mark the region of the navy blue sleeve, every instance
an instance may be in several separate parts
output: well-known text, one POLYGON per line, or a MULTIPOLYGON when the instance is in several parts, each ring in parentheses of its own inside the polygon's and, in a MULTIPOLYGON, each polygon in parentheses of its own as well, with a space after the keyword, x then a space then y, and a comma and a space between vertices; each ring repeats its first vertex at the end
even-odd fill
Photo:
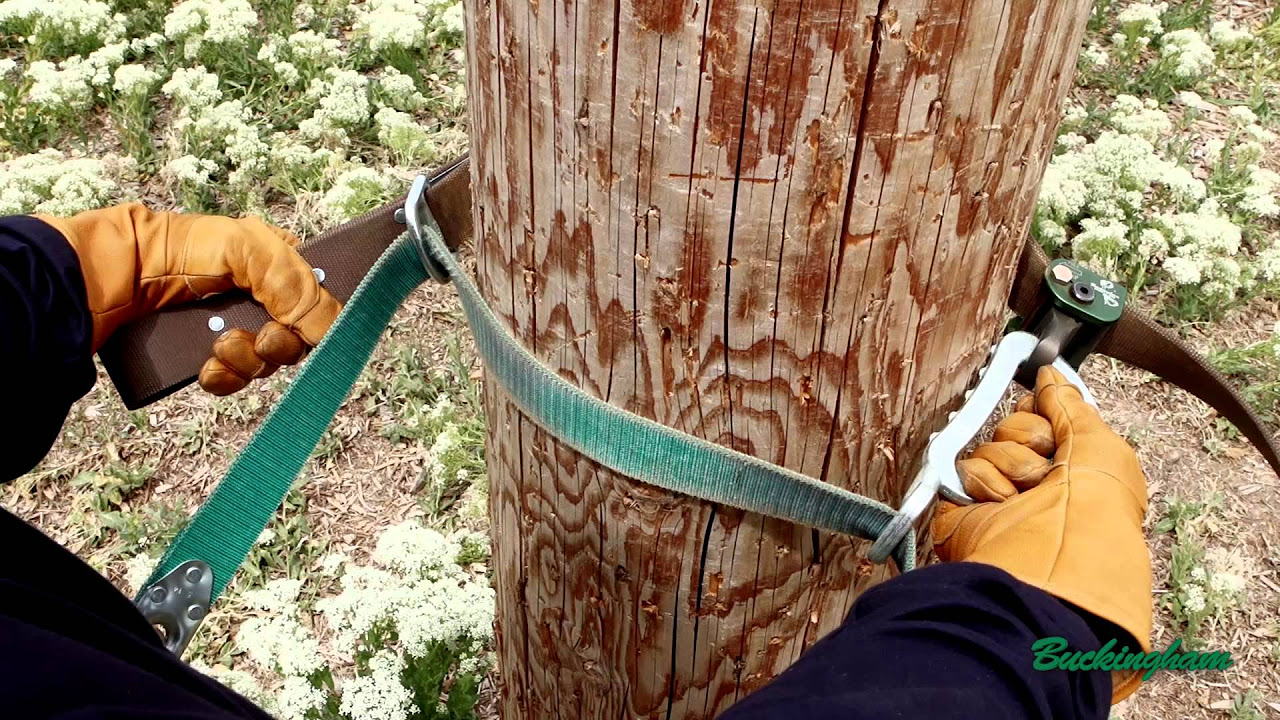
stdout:
POLYGON ((97 572, 35 528, 0 508, 0 547, 9 550, 0 566, 0 718, 114 719, 267 720, 271 718, 247 700, 190 667, 163 646, 158 635, 129 600, 97 572))
POLYGON ((1060 720, 1106 719, 1110 707, 1111 681, 1108 672, 1034 671, 1032 642, 1043 637, 1062 636, 1072 649, 1095 650, 1101 645, 1094 628, 1108 625, 993 567, 964 562, 936 565, 911 572, 868 590, 857 602, 842 626, 808 650, 791 668, 726 712, 721 720, 760 720, 784 717, 850 720, 893 718, 928 718, 939 720, 1006 718, 1060 720))
POLYGON ((0 357, 0 378, 6 378, 6 393, 10 411, 23 419, 10 425, 0 446, 0 482, 11 480, 35 467, 52 445, 72 404, 93 387, 96 375, 92 359, 92 319, 87 306, 85 286, 77 255, 62 234, 46 223, 28 216, 0 217, 0 335, 6 342, 0 357))
MULTIPOLYGON (((0 507, 0 547, 8 550, 0 566, 0 718, 247 718, 270 720, 248 701, 185 665, 162 645, 156 633, 128 599, 99 574, 42 533, 0 507)), ((50 225, 31 217, 2 217, 0 225, 0 375, 5 381, 6 410, 21 421, 6 423, 0 446, 0 481, 10 480, 33 467, 52 445, 72 403, 92 388, 96 375, 92 357, 92 321, 78 257, 63 236, 50 225)))

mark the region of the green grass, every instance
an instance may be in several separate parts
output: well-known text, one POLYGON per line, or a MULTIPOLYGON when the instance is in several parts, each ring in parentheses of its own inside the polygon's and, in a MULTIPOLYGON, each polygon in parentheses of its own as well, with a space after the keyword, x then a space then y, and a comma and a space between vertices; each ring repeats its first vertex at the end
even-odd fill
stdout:
POLYGON ((121 465, 111 465, 106 470, 81 473, 69 482, 69 487, 75 492, 69 515, 68 527, 74 529, 73 540, 83 552, 91 553, 91 563, 99 567, 104 567, 117 560, 144 552, 156 554, 171 540, 188 520, 184 505, 180 501, 157 500, 144 504, 136 503, 135 496, 154 475, 150 467, 131 468, 121 465))
POLYGON ((1255 689, 1250 689, 1236 695, 1233 699, 1228 715, 1231 720, 1266 720, 1266 715, 1262 709, 1263 695, 1255 689))
POLYGON ((1204 32, 1208 31, 1213 19, 1214 4, 1212 0, 1185 0, 1179 1, 1169 2, 1169 9, 1161 18, 1167 32, 1190 28, 1204 32))
POLYGON ((1280 405, 1280 339, 1272 338, 1235 348, 1224 348, 1210 353, 1209 360, 1213 366, 1233 380, 1246 400, 1260 416, 1268 422, 1275 423, 1280 405))
POLYGON ((304 579, 327 549, 327 540, 313 533, 307 517, 307 500, 301 489, 306 480, 305 476, 296 481, 261 537, 239 569, 235 582, 237 591, 260 587, 269 580, 279 578, 304 579))
POLYGON ((422 507, 434 523, 451 525, 454 519, 450 512, 474 485, 486 482, 484 456, 485 423, 478 382, 472 377, 477 366, 475 358, 464 353, 461 339, 455 335, 447 338, 445 363, 434 368, 420 346, 390 340, 386 353, 367 368, 352 396, 365 412, 380 422, 379 433, 392 443, 418 445, 425 453, 428 459, 415 486, 422 507))
POLYGON ((80 491, 80 497, 85 499, 88 509, 100 512, 118 508, 131 493, 140 488, 152 477, 154 470, 149 467, 140 467, 132 468, 122 464, 115 464, 102 472, 83 472, 71 481, 71 487, 80 491))

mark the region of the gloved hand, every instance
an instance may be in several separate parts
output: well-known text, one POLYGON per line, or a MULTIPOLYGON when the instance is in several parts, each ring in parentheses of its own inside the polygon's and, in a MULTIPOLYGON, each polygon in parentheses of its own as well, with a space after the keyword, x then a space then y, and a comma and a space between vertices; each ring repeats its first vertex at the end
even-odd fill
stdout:
POLYGON ((196 300, 237 288, 248 291, 274 318, 256 334, 238 328, 223 334, 213 344, 212 355, 199 372, 199 384, 214 395, 226 395, 244 388, 251 379, 268 376, 280 366, 299 362, 309 346, 317 345, 342 308, 339 302, 320 286, 309 265, 294 249, 297 241, 291 234, 254 218, 233 219, 225 217, 150 211, 140 204, 132 203, 77 214, 69 219, 36 215, 62 233, 78 255, 93 321, 93 351, 97 351, 117 327, 162 308, 196 300))
MULTIPOLYGON (((1146 479, 1131 446, 1104 423, 1097 412, 1058 371, 1048 366, 1040 368, 1034 397, 1023 398, 1013 413, 999 424, 991 441, 957 464, 967 493, 978 502, 967 507, 940 502, 932 526, 936 552, 943 561, 982 562, 999 568, 1131 633, 1145 652, 1150 652, 1152 573, 1142 526, 1147 504, 1146 479)), ((1138 673, 1113 673, 1113 703, 1130 695, 1140 682, 1138 673)))

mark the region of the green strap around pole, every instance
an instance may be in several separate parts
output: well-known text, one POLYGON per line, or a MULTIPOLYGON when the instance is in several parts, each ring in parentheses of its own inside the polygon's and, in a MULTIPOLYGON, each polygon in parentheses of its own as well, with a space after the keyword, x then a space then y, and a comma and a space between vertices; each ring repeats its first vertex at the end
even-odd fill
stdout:
MULTIPOLYGON (((561 442, 615 472, 667 490, 801 524, 874 540, 899 513, 885 504, 675 430, 610 405, 569 384, 539 362, 499 322, 445 244, 437 226, 429 222, 423 226, 425 250, 444 268, 456 287, 486 369, 527 416, 561 442)), ((213 600, 219 596, 271 518, 370 357, 373 348, 400 303, 428 277, 411 237, 406 234, 393 244, 371 270, 289 388, 203 506, 171 544, 145 588, 188 560, 204 560, 214 573, 213 600)), ((894 553, 895 561, 904 572, 914 567, 915 535, 909 532, 894 553)))
MULTIPOLYGON (((678 431, 601 401, 563 380, 534 357, 498 321, 467 274, 448 249, 434 225, 426 234, 426 246, 432 257, 444 267, 456 288, 487 372, 499 382, 522 412, 562 443, 615 472, 670 491, 804 525, 875 540, 898 513, 888 505, 785 468, 678 431)), ((914 568, 915 534, 908 533, 893 555, 903 572, 914 568)))

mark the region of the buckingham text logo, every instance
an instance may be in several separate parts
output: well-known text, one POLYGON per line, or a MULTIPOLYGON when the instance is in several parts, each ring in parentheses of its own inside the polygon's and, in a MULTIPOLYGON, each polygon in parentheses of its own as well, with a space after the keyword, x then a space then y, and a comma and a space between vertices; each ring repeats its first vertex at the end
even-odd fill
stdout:
POLYGON ((1234 665, 1230 653, 1225 651, 1204 652, 1192 651, 1179 651, 1182 641, 1178 638, 1162 652, 1131 653, 1126 645, 1119 650, 1115 650, 1116 642, 1113 638, 1096 651, 1081 651, 1069 649, 1065 637, 1052 636, 1037 640, 1031 647, 1035 657, 1033 668, 1039 671, 1061 670, 1078 671, 1105 670, 1109 671, 1142 670, 1144 680, 1148 679, 1156 672, 1162 670, 1224 670, 1234 665))

